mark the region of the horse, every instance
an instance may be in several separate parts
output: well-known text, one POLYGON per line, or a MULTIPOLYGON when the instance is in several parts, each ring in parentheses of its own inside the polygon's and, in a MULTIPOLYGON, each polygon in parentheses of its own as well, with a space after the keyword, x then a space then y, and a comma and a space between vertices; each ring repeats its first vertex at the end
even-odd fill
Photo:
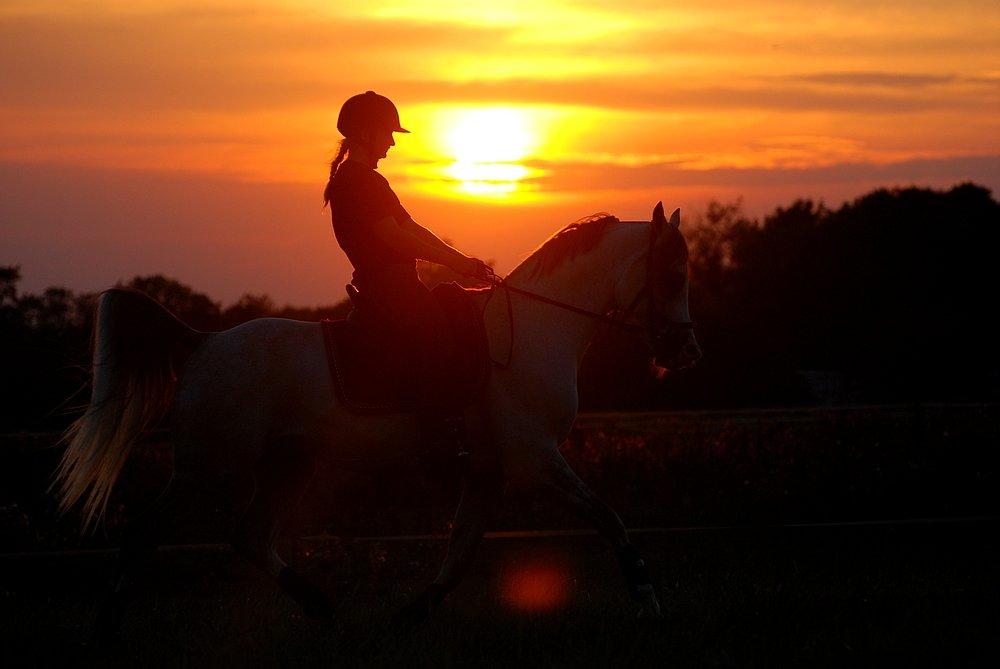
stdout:
MULTIPOLYGON (((320 323, 262 317, 218 333, 192 330, 153 299, 139 292, 113 288, 99 295, 93 333, 93 381, 90 405, 63 435, 67 445, 53 482, 63 512, 82 505, 81 531, 88 532, 103 522, 113 488, 131 454, 164 437, 173 451, 173 479, 227 469, 253 475, 256 487, 252 500, 235 523, 229 543, 279 584, 311 617, 327 619, 333 615, 333 601, 283 561, 274 542, 319 465, 377 470, 382 462, 415 450, 419 422, 413 413, 366 415, 350 412, 339 404, 330 378, 320 323)), ((493 367, 484 387, 465 411, 472 447, 445 557, 436 578, 396 616, 397 623, 414 624, 426 619, 464 576, 509 482, 543 487, 591 522, 615 550, 630 595, 644 616, 660 616, 660 605, 647 570, 618 514, 598 498, 571 469, 557 448, 572 428, 578 409, 577 372, 589 344, 602 326, 632 329, 655 370, 678 370, 692 367, 701 355, 688 310, 687 245, 680 230, 680 209, 667 220, 660 201, 648 221, 623 221, 602 212, 567 225, 542 244, 502 280, 472 294, 483 315, 493 367)), ((97 619, 98 633, 113 633, 124 616, 124 590, 137 566, 155 550, 163 517, 154 510, 130 522, 119 552, 114 586, 97 619)))

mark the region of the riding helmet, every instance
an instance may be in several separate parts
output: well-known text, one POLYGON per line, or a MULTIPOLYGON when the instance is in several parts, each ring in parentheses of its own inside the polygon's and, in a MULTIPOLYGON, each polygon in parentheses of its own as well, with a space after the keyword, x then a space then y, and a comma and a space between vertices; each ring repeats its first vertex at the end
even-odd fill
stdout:
POLYGON ((386 97, 369 90, 362 94, 354 95, 343 104, 338 117, 337 128, 345 137, 355 135, 364 130, 373 128, 390 129, 394 132, 410 133, 400 125, 399 115, 395 105, 386 97))

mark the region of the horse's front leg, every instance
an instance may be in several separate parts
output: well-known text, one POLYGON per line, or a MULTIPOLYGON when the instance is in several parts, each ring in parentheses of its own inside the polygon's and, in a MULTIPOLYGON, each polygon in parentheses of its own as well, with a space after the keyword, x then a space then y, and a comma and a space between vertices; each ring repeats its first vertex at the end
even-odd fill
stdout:
POLYGON ((604 502, 577 476, 556 447, 552 446, 543 449, 536 474, 544 488, 560 502, 569 506, 576 514, 592 523, 600 533, 614 547, 631 598, 641 605, 640 615, 650 617, 661 616, 660 606, 645 564, 637 550, 631 543, 628 533, 618 514, 604 502))
POLYGON ((504 480, 499 464, 494 460, 484 463, 476 463, 474 454, 469 473, 464 481, 461 499, 454 519, 446 556, 437 577, 419 596, 396 615, 394 621, 398 627, 409 628, 425 621, 450 591, 455 588, 467 572, 473 560, 479 544, 489 524, 494 517, 503 492, 504 480))

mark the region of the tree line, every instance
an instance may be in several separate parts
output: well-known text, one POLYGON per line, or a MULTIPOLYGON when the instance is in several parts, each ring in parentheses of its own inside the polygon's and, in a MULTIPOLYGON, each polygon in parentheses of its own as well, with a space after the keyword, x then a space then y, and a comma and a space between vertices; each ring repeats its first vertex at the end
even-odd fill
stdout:
POLYGON ((1000 397, 1000 333, 993 313, 997 303, 996 262, 1000 239, 1000 203, 981 185, 962 183, 948 190, 917 188, 877 189, 833 210, 810 200, 798 200, 759 219, 746 216, 738 203, 712 203, 693 225, 683 227, 690 246, 691 309, 704 355, 698 369, 655 387, 637 373, 642 357, 621 353, 628 350, 615 340, 595 350, 584 386, 591 394, 584 403, 589 407, 642 408, 669 406, 690 408, 787 405, 983 401, 1000 397))
MULTIPOLYGON (((645 353, 636 341, 618 332, 604 332, 588 352, 580 375, 581 409, 610 410, 938 401, 989 401, 1000 397, 1000 333, 993 317, 998 283, 993 274, 1000 237, 1000 203, 982 186, 965 182, 946 191, 922 188, 877 189, 835 209, 802 198, 759 219, 745 215, 740 202, 710 203, 705 211, 682 225, 690 247, 691 308, 705 356, 696 369, 656 382, 650 374, 645 353)), ((3 371, 0 430, 61 428, 78 413, 89 399, 90 334, 96 295, 54 286, 37 295, 19 292, 20 266, 0 266, 0 361, 3 371)), ((247 294, 227 307, 175 279, 156 275, 135 277, 123 285, 146 292, 193 328, 219 331, 257 317, 272 316, 309 320, 344 317, 351 306, 345 301, 318 308, 278 307, 268 295, 247 294)), ((443 268, 421 263, 421 275, 427 284, 460 278, 443 268)))

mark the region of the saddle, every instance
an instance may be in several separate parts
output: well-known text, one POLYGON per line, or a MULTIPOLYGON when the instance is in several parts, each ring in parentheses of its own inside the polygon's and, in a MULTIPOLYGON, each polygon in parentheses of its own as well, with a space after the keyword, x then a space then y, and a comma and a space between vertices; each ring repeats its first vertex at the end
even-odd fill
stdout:
POLYGON ((443 339, 437 345, 449 347, 435 358, 447 361, 446 369, 440 370, 430 407, 427 397, 418 397, 427 388, 416 382, 420 366, 408 342, 380 316, 379 305, 373 304, 350 283, 346 287, 354 307, 346 319, 321 321, 330 373, 338 400, 351 412, 367 414, 412 412, 422 408, 454 413, 471 404, 484 387, 491 367, 484 323, 470 291, 453 282, 438 284, 431 292, 446 316, 446 326, 451 334, 452 345, 443 339))

